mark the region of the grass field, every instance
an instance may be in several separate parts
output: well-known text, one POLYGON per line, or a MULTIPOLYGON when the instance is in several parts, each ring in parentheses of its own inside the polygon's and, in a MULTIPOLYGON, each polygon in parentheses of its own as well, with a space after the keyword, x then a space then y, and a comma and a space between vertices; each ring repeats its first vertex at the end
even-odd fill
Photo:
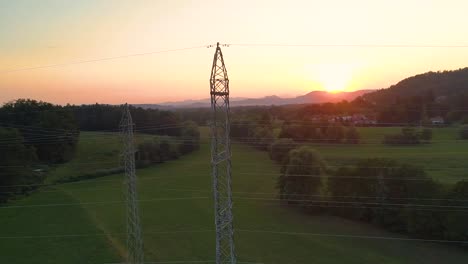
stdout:
MULTIPOLYGON (((79 142, 74 158, 69 162, 51 168, 51 172, 47 178, 47 183, 52 183, 60 179, 73 178, 85 174, 90 174, 98 172, 104 172, 121 166, 121 159, 120 155, 121 151, 120 136, 118 133, 88 132, 81 132, 79 142)), ((139 141, 153 137, 152 135, 138 134, 136 140, 139 141)))
POLYGON ((468 179, 466 160, 468 157, 468 140, 458 140, 458 128, 450 127, 433 129, 433 142, 429 144, 402 146, 389 146, 381 143, 383 139, 384 135, 399 133, 402 128, 392 127, 375 127, 373 128, 358 128, 362 139, 362 144, 357 145, 335 144, 311 144, 327 161, 332 166, 348 165, 353 164, 358 160, 364 158, 382 157, 394 159, 402 162, 409 163, 423 167, 430 176, 442 182, 452 183, 464 178, 468 179))
MULTIPOLYGON (((324 236, 324 234, 388 237, 400 236, 364 224, 334 217, 305 215, 295 208, 282 205, 275 201, 255 200, 250 198, 275 198, 275 181, 279 168, 271 162, 266 152, 262 152, 245 145, 233 144, 233 177, 235 235, 238 257, 241 262, 273 264, 306 264, 313 263, 326 264, 345 263, 349 264, 384 263, 390 264, 405 263, 467 263, 468 253, 454 246, 427 242, 324 236)), ((46 188, 26 198, 9 203, 7 207, 0 208, 0 263, 30 263, 73 264, 94 263, 98 264, 122 262, 125 254, 125 215, 123 199, 123 174, 118 174, 92 180, 63 184, 46 188)), ((204 141, 200 150, 177 160, 138 170, 140 206, 145 247, 145 261, 155 263, 214 263, 214 224, 209 161, 210 157, 208 142, 204 141)), ((108 159, 105 153, 110 153, 116 149, 117 137, 113 143, 89 142, 85 141, 87 132, 83 134, 79 149, 83 152, 76 157, 75 164, 83 163, 88 157, 94 162, 108 159)), ((341 152, 333 147, 319 147, 326 157, 338 157, 341 152)), ((351 159, 363 154, 350 145, 348 150, 342 153, 351 159)), ((438 137, 450 132, 443 132, 438 137)), ((66 174, 65 167, 61 173, 66 174)))

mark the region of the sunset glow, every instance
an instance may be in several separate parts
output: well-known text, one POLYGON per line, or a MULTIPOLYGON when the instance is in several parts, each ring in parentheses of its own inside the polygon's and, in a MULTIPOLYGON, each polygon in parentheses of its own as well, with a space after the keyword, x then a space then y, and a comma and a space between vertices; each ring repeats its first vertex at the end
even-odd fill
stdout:
POLYGON ((468 43, 466 32, 468 2, 455 0, 447 1, 374 1, 368 0, 352 1, 296 1, 292 4, 286 1, 123 1, 46 1, 1 1, 0 6, 0 103, 19 98, 30 97, 62 104, 69 103, 156 103, 166 101, 208 98, 208 81, 213 49, 202 48, 146 55, 60 67, 10 72, 6 70, 103 58, 207 45, 219 42, 233 44, 300 44, 296 47, 260 45, 223 47, 223 51, 231 82, 232 97, 297 96, 315 90, 326 90, 331 92, 386 88, 407 77, 429 71, 452 70, 468 66, 468 48, 390 48, 360 47, 359 44, 456 45, 468 43), (301 44, 325 44, 323 46, 307 47, 301 44), (343 47, 334 44, 350 44, 359 46, 343 47))
POLYGON ((347 64, 321 64, 317 65, 307 66, 307 72, 310 76, 309 77, 316 85, 315 89, 323 90, 334 93, 342 91, 347 91, 350 87, 351 82, 353 75, 354 66, 347 64))

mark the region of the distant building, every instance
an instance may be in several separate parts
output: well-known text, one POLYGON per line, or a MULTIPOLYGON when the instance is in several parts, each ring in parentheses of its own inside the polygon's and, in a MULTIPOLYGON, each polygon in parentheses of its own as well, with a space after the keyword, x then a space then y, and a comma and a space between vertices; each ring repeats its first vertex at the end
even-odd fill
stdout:
POLYGON ((435 125, 439 125, 444 124, 444 119, 440 116, 435 116, 437 117, 430 118, 430 120, 431 124, 435 125))
POLYGON ((376 120, 370 118, 364 115, 360 114, 353 114, 355 115, 341 116, 336 116, 328 118, 328 121, 332 123, 342 123, 346 124, 363 125, 372 125, 377 123, 376 120))
POLYGON ((446 101, 447 101, 447 96, 437 96, 439 97, 435 98, 435 102, 438 103, 442 103, 446 101))

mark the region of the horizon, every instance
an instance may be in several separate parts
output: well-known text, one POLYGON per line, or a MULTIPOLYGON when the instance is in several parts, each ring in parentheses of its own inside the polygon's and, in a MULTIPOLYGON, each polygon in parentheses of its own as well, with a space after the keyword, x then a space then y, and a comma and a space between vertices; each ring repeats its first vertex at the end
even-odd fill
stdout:
POLYGON ((296 97, 312 91, 345 92, 360 90, 387 88, 405 78, 431 71, 454 70, 468 66, 468 38, 462 34, 468 19, 463 12, 468 6, 465 1, 398 1, 378 3, 368 0, 350 3, 343 1, 324 3, 317 1, 297 1, 295 6, 269 0, 267 10, 264 1, 213 2, 201 1, 194 4, 187 1, 165 2, 90 1, 66 2, 49 0, 39 3, 32 1, 0 3, 0 32, 4 38, 0 51, 0 104, 23 97, 59 104, 125 103, 144 104, 203 99, 209 97, 209 76, 214 49, 204 47, 219 42, 232 45, 222 48, 231 84, 231 96, 253 98, 275 95, 282 97, 296 97))

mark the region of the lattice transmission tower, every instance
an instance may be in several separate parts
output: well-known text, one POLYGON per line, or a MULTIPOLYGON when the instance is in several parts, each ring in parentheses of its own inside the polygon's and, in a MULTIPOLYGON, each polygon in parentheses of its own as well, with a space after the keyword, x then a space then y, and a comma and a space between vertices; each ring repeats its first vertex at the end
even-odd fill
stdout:
POLYGON ((138 200, 136 181, 135 162, 134 130, 134 126, 128 105, 125 103, 122 119, 120 124, 124 148, 123 151, 123 159, 125 170, 125 186, 126 190, 125 195, 126 199, 127 229, 127 255, 126 264, 143 264, 144 262, 143 243, 141 235, 141 228, 140 224, 138 200))
POLYGON ((229 107, 229 81, 221 49, 218 42, 214 56, 210 80, 211 108, 212 115, 211 126, 211 159, 215 214, 216 238, 216 264, 236 264, 236 259, 234 241, 234 235, 232 205, 231 174, 231 157, 229 107))

